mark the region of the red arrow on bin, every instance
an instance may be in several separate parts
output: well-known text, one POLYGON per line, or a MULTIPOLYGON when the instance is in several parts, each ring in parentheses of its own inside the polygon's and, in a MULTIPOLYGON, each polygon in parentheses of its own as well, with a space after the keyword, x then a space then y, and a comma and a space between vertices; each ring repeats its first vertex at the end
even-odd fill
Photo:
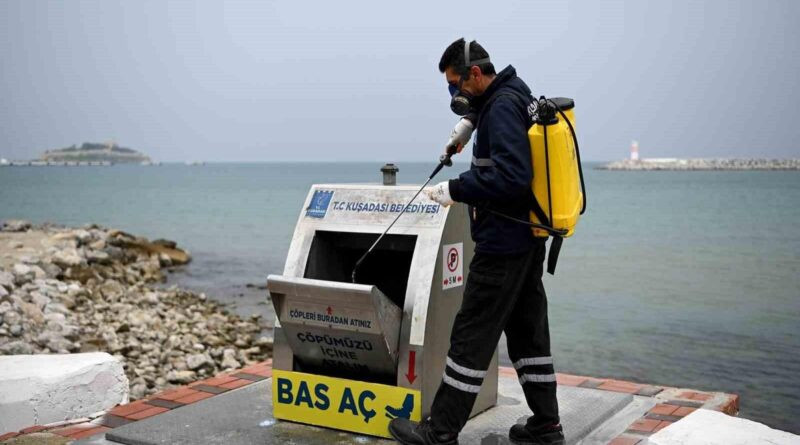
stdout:
POLYGON ((410 383, 408 384, 413 384, 416 378, 415 369, 415 359, 416 351, 411 350, 413 351, 409 351, 408 371, 405 375, 410 383))

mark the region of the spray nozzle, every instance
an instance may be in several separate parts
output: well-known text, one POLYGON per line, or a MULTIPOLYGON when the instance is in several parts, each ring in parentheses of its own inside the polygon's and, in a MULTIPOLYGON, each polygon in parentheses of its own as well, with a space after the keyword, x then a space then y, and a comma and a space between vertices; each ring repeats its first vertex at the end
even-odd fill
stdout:
POLYGON ((448 167, 452 166, 452 162, 451 157, 453 153, 450 152, 450 149, 448 149, 448 153, 446 154, 441 155, 439 159, 440 163, 448 167))

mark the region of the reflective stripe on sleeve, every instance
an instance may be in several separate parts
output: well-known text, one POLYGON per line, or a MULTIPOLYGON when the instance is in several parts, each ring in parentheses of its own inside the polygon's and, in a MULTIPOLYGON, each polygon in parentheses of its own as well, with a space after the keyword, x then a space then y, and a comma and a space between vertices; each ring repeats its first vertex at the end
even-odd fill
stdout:
POLYGON ((478 158, 474 156, 472 158, 472 163, 477 166, 482 167, 490 167, 495 165, 495 162, 490 158, 478 158))

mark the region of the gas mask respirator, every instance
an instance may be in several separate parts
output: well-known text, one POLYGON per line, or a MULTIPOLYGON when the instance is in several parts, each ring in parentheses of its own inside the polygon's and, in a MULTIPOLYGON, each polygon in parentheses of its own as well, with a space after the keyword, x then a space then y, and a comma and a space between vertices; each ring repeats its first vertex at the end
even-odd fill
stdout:
POLYGON ((474 96, 467 92, 462 90, 463 83, 469 79, 470 69, 472 66, 485 64, 490 62, 490 58, 486 57, 475 61, 470 61, 469 54, 470 43, 465 40, 464 51, 464 65, 460 71, 460 78, 457 86, 453 85, 449 85, 448 89, 451 96, 450 108, 457 116, 464 116, 469 113, 471 106, 471 101, 474 96))

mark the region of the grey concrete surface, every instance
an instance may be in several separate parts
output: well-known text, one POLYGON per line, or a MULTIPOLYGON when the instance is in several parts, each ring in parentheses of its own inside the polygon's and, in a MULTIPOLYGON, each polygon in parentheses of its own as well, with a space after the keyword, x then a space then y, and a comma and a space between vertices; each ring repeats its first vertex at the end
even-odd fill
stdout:
MULTIPOLYGON (((272 415, 270 379, 147 419, 117 428, 102 436, 86 439, 75 443, 98 445, 113 443, 133 445, 169 444, 268 444, 277 443, 318 445, 329 444, 387 444, 391 441, 318 427, 273 420, 272 415)), ((592 438, 594 430, 605 431, 601 436, 606 437, 641 415, 648 407, 645 398, 599 390, 562 386, 558 394, 562 421, 569 444, 600 442, 592 438)), ((523 421, 530 414, 515 378, 503 377, 500 381, 498 405, 470 420, 459 438, 460 444, 508 444, 507 431, 511 424, 523 421)))

